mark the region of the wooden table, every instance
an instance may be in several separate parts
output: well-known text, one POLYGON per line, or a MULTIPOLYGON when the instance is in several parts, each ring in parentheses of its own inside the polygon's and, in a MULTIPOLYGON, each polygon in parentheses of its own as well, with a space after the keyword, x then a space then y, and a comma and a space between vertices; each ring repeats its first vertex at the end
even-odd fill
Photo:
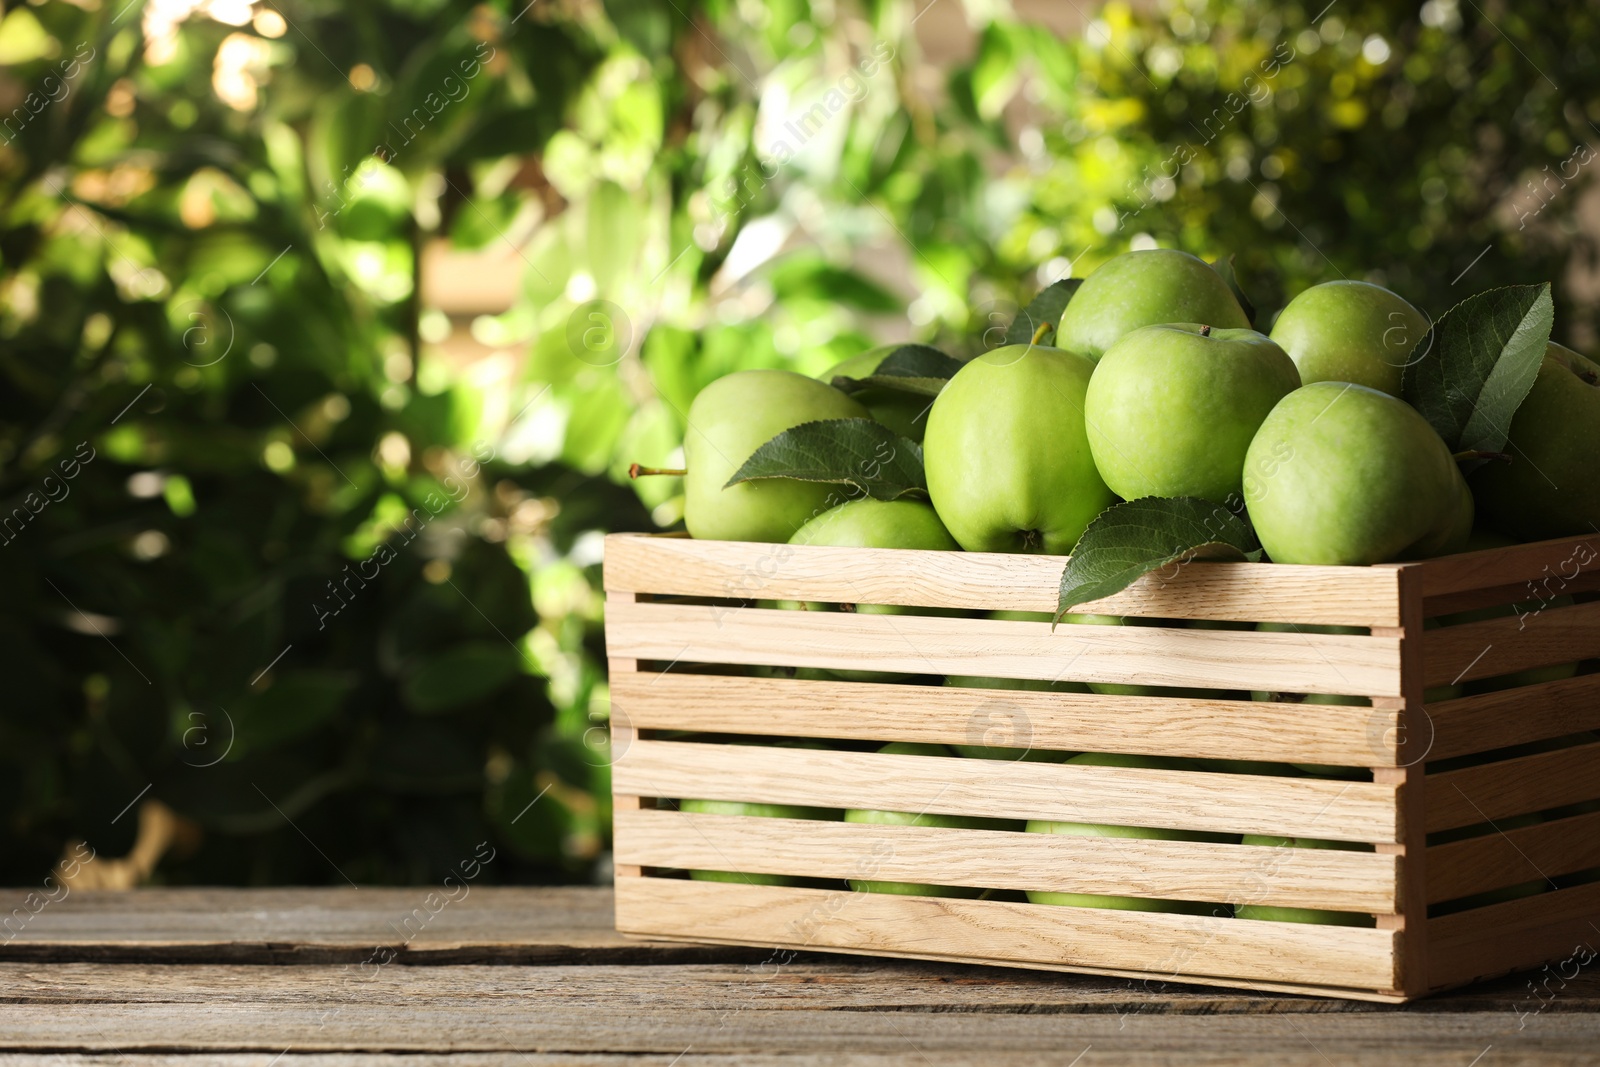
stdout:
MULTIPOLYGON (((1526 974, 1404 1007, 1175 986, 1158 992, 1129 981, 1023 971, 623 940, 611 930, 611 892, 594 888, 475 888, 452 902, 423 888, 76 891, 0 931, 0 1065, 14 1064, 346 1065, 397 1062, 409 1067, 570 1064, 1082 1064, 1439 1065, 1489 1067, 1518 1063, 1596 1063, 1600 1058, 1600 959, 1535 998, 1526 974)), ((6 910, 21 905, 23 890, 5 890, 6 910)))

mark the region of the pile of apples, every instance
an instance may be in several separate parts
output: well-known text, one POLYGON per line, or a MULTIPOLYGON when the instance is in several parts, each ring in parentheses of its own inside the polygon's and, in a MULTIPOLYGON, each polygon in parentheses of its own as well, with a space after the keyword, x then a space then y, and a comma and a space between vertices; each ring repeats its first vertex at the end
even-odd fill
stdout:
MULTIPOLYGON (((1467 477, 1434 426, 1401 397, 1403 373, 1431 326, 1403 297, 1366 281, 1332 281, 1301 292, 1282 310, 1269 335, 1255 331, 1229 284, 1210 265, 1184 252, 1151 249, 1113 257, 1083 282, 1054 326, 1054 343, 997 347, 960 366, 933 399, 883 388, 844 392, 830 382, 867 379, 897 346, 885 346, 849 359, 816 380, 778 369, 729 374, 705 388, 691 407, 685 447, 686 526, 695 538, 861 547, 1069 554, 1090 522, 1121 498, 1192 497, 1247 516, 1268 558, 1278 563, 1362 565, 1600 530, 1600 366, 1557 344, 1549 344, 1536 380, 1509 428, 1508 460, 1481 464, 1467 477), (728 483, 754 451, 784 431, 812 421, 873 418, 921 450, 928 499, 846 499, 837 485, 780 477, 728 483)), ((1116 837, 1371 850, 1369 845, 1038 820, 1023 823, 931 813, 826 810, 786 805, 687 799, 681 809, 704 813, 1116 837)), ((1341 768, 896 743, 882 752, 1238 773, 1343 775, 1341 768)), ((1238 902, 1234 905, 1030 890, 1034 903, 1371 926, 1372 916, 1238 902)), ((1217 695, 1104 684, 948 678, 947 685, 1146 695, 1217 695)), ((979 889, 885 881, 866 876, 849 882, 859 891, 941 896, 979 896, 979 889)), ((787 876, 694 870, 694 878, 757 884, 810 884, 787 876)), ((1256 693, 1255 698, 1365 704, 1364 698, 1256 693)), ((1532 882, 1461 904, 1467 907, 1541 890, 1532 882)), ((1123 625, 1131 619, 1066 614, 1068 623, 1123 625)), ((1571 666, 1511 680, 1520 684, 1573 674, 1571 666)), ((819 677, 888 681, 862 672, 811 672, 819 677)), ((1457 686, 1429 692, 1430 701, 1462 695, 1457 686)), ((1049 614, 999 612, 996 617, 1049 620, 1049 614)), ((896 612, 894 607, 858 605, 856 611, 896 612)))
POLYGON ((995 348, 961 366, 934 400, 880 389, 848 395, 828 382, 864 378, 897 346, 884 346, 846 361, 818 379, 772 369, 735 372, 706 386, 690 409, 685 446, 685 525, 695 538, 885 547, 1069 554, 1089 523, 1118 498, 1199 497, 1247 515, 1269 559, 1277 563, 1366 564, 1447 554, 1470 547, 1475 513, 1483 546, 1591 532, 1600 521, 1600 365, 1554 342, 1509 430, 1508 460, 1483 464, 1468 481, 1440 435, 1400 396, 1403 370, 1430 329, 1427 319, 1402 297, 1372 283, 1336 280, 1302 291, 1282 311, 1269 335, 1256 332, 1226 280, 1204 261, 1178 250, 1143 250, 1114 257, 1086 278, 1055 326, 1053 345, 1023 344, 995 348), (846 500, 838 486, 781 477, 725 484, 761 444, 802 422, 873 417, 922 448, 929 500, 846 500))

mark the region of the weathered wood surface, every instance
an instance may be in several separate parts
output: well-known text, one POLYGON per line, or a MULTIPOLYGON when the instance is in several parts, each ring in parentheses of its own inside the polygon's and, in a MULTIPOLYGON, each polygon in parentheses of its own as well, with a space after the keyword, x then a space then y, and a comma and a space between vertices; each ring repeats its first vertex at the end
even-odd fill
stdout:
MULTIPOLYGON (((39 911, 8 943, 0 933, 0 1065, 193 1065, 342 1067, 403 1062, 407 1067, 536 1064, 1073 1064, 1470 1065, 1592 1063, 1600 1032, 1600 961, 1543 974, 1514 976, 1404 1007, 978 967, 626 941, 612 931, 612 894, 602 889, 475 888, 406 936, 396 931, 433 890, 417 889, 149 890, 123 894, 76 893, 39 911), (395 950, 393 963, 369 962, 382 946, 395 950)), ((6 890, 0 904, 17 907, 25 891, 6 890)))

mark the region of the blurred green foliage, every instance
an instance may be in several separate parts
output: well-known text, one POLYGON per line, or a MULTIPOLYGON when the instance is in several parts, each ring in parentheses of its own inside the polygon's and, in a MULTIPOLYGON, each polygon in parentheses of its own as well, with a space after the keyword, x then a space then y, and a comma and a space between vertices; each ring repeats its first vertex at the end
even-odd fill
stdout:
POLYGON ((673 525, 681 510, 675 481, 626 482, 627 463, 672 464, 697 389, 735 367, 784 366, 814 374, 879 340, 924 340, 974 352, 1036 288, 1132 247, 1170 246, 1235 260, 1244 285, 1268 315, 1302 286, 1344 275, 1388 283, 1436 316, 1467 292, 1506 282, 1557 281, 1559 337, 1592 344, 1594 229, 1578 226, 1600 99, 1594 12, 1469 5, 1194 3, 1099 8, 1085 30, 1065 35, 1018 22, 1001 7, 969 2, 970 54, 939 66, 922 58, 913 3, 453 2, 171 4, 52 1, 6 7, 0 23, 0 678, 0 880, 34 881, 76 836, 115 856, 130 845, 136 820, 119 814, 144 788, 204 829, 198 847, 166 856, 156 878, 173 882, 429 881, 487 839, 501 852, 484 877, 515 882, 602 876, 609 819, 598 533, 673 525), (515 304, 471 322, 475 339, 526 357, 461 361, 443 344, 450 323, 418 294, 422 250, 441 240, 517 268, 515 304))

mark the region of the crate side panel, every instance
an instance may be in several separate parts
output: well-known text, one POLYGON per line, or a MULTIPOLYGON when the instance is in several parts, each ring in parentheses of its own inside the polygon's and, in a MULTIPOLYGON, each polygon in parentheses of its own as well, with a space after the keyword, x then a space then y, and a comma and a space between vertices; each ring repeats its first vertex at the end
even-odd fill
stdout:
POLYGON ((612 679, 612 715, 625 715, 634 727, 780 736, 802 734, 818 738, 986 745, 1046 751, 1086 751, 1357 766, 1394 766, 1398 759, 1397 710, 1334 705, 1107 695, 686 674, 675 672, 619 675, 612 679))
POLYGON ((1428 898, 1430 903, 1456 899, 1499 888, 1552 878, 1600 866, 1600 812, 1592 812, 1430 847, 1427 851, 1428 898))
POLYGON ((1432 728, 1432 742, 1427 758, 1438 760, 1563 736, 1600 728, 1600 674, 1589 674, 1455 699, 1427 705, 1428 720, 1432 728))
POLYGON ((1480 824, 1486 821, 1547 810, 1600 797, 1600 743, 1590 743, 1437 774, 1427 777, 1427 830, 1431 832, 1480 824))
POLYGON ((1572 663, 1600 655, 1600 600, 1560 607, 1552 607, 1523 616, 1513 615, 1428 630, 1424 636, 1424 685, 1435 686, 1504 675, 1527 669, 1572 663))
POLYGON ((944 899, 649 878, 619 883, 616 902, 618 929, 630 933, 699 937, 818 950, 839 948, 883 954, 940 954, 978 962, 1023 963, 1141 970, 1168 980, 1203 981, 1207 976, 1388 990, 1394 986, 1394 934, 1381 930, 971 900, 944 899))
POLYGON ((1600 536, 1585 535, 1460 554, 1402 566, 1414 575, 1418 594, 1425 600, 1521 583, 1529 596, 1537 598, 1569 591, 1559 583, 1585 572, 1600 569, 1600 536))
POLYGON ((619 812, 614 828, 617 861, 651 867, 845 879, 858 878, 984 888, 1067 892, 1384 913, 1394 911, 1398 857, 1367 852, 1179 841, 1141 840, 934 827, 885 825, 686 813, 662 810, 619 812))
POLYGON ((1558 960, 1592 961, 1600 949, 1600 936, 1593 921, 1600 910, 1600 882, 1587 884, 1429 920, 1429 985, 1433 990, 1459 985, 1558 960))
MULTIPOLYGON (((637 534, 612 534, 606 538, 605 588, 643 593, 730 599, 792 600, 997 610, 1055 611, 1064 557, 993 553, 934 552, 707 541, 637 534)), ((1219 620, 1266 621, 1365 626, 1398 624, 1397 586, 1394 569, 1207 562, 1179 568, 1176 574, 1149 574, 1119 594, 1080 607, 1091 613, 1219 620)))
POLYGON ((1035 819, 1234 833, 1253 833, 1359 842, 1394 842, 1398 834, 1397 787, 1370 783, 1197 772, 663 741, 634 741, 612 769, 616 791, 656 797, 709 799, 950 814, 1011 819, 1035 819))
POLYGON ((1246 690, 1391 696, 1400 694, 1399 642, 1390 637, 1075 625, 1052 627, 1044 622, 781 610, 666 603, 619 603, 609 608, 605 634, 610 654, 645 660, 887 671, 917 675, 934 674, 1246 690))
POLYGON ((1600 568, 1592 568, 1567 578, 1548 574, 1538 581, 1525 581, 1428 598, 1423 604, 1425 616, 1432 617, 1485 608, 1518 605, 1520 615, 1556 605, 1559 597, 1600 590, 1600 568))

